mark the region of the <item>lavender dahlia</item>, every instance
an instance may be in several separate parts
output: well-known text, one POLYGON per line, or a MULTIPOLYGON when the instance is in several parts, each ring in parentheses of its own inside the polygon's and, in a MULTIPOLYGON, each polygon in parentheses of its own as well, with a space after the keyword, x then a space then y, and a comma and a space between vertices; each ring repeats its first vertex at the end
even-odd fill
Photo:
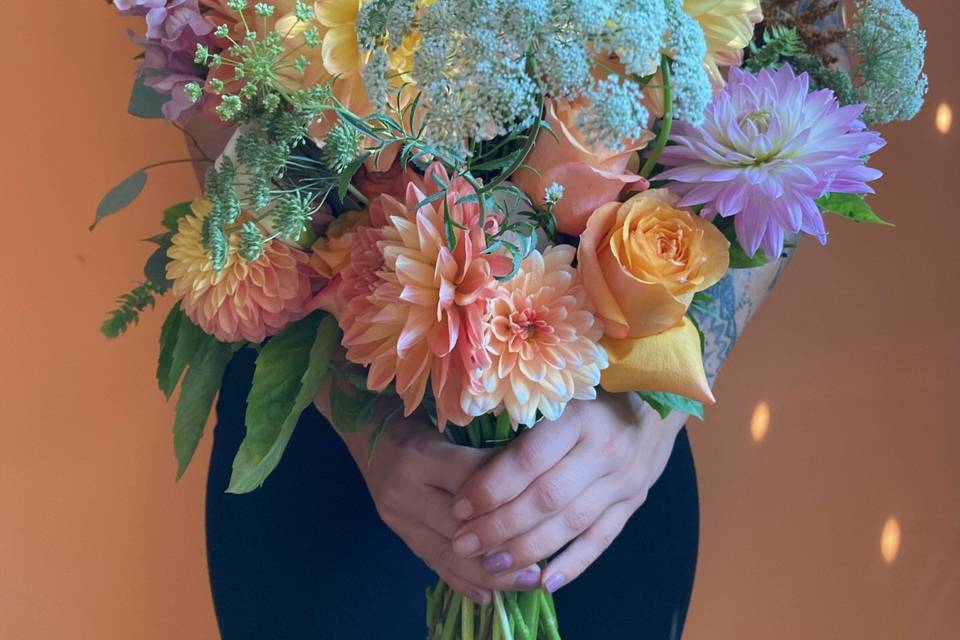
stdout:
POLYGON ((865 158, 886 144, 878 133, 867 130, 860 118, 864 105, 840 106, 830 89, 809 93, 809 79, 806 73, 797 76, 787 64, 777 71, 763 70, 755 76, 738 68, 731 68, 728 83, 707 109, 703 126, 695 127, 683 122, 677 123, 671 139, 676 145, 665 148, 659 162, 670 168, 657 178, 672 181, 668 188, 682 195, 681 206, 704 205, 700 215, 734 216, 737 239, 751 256, 761 247, 769 258, 781 255, 786 233, 806 232, 826 243, 826 230, 816 199, 830 192, 863 194, 874 192, 866 183, 880 177, 882 172, 865 166, 865 158))

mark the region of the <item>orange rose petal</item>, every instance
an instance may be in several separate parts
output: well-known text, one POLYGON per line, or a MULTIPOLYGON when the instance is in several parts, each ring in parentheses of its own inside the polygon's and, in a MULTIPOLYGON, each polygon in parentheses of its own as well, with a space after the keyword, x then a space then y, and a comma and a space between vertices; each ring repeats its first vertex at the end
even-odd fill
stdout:
POLYGON ((703 366, 699 335, 694 325, 688 318, 684 317, 680 325, 653 336, 636 339, 616 339, 604 338, 601 343, 608 352, 609 367, 601 373, 601 387, 612 394, 635 391, 657 391, 671 393, 710 404, 716 402, 707 381, 703 366))
POLYGON ((620 204, 615 202, 604 205, 596 210, 587 222, 586 228, 581 236, 578 251, 578 267, 590 298, 598 314, 605 321, 605 334, 614 338, 623 338, 627 335, 628 325, 622 310, 614 294, 607 285, 598 256, 598 251, 616 217, 620 204))

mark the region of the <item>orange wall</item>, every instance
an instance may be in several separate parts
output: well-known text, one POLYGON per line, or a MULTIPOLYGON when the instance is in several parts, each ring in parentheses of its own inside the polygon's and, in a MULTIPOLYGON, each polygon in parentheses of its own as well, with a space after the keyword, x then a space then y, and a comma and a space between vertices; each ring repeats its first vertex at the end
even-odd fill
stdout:
MULTIPOLYGON (((960 113, 956 31, 960 9, 952 0, 911 0, 930 32, 931 105, 914 124, 886 129, 891 145, 876 160, 887 173, 876 208, 899 226, 895 229, 853 227, 834 220, 828 249, 807 242, 730 361, 717 391, 721 402, 693 432, 704 502, 701 561, 687 637, 693 640, 845 638, 880 640, 947 638, 960 622, 960 549, 960 432, 953 428, 960 353, 957 332, 960 218, 956 215, 958 132, 941 137, 933 128, 934 106, 945 99, 960 113), (880 556, 880 529, 888 516, 898 517, 903 533, 899 556, 888 566, 880 556), (772 405, 770 430, 760 444, 750 440, 749 417, 759 399, 772 405)), ((96 331, 114 296, 130 287, 151 247, 133 240, 155 234, 160 208, 195 194, 189 169, 155 171, 145 195, 131 210, 107 221, 93 234, 85 230, 104 191, 142 164, 183 156, 182 140, 169 127, 124 116, 136 49, 123 34, 131 23, 116 17, 101 1, 5 2, 6 31, 0 49, 4 85, 0 111, 4 139, 0 183, 6 235, 0 254, 4 311, 0 318, 0 549, 0 639, 191 640, 216 638, 203 549, 203 464, 210 450, 205 442, 185 479, 175 485, 170 436, 171 408, 155 389, 152 373, 161 314, 148 314, 143 324, 118 341, 107 342, 96 331)))
MULTIPOLYGON (((0 254, 2 314, 0 320, 0 498, 0 637, 14 639, 208 639, 217 637, 206 576, 203 528, 203 464, 198 465, 177 485, 170 433, 171 409, 156 389, 152 373, 161 314, 153 313, 127 336, 111 343, 99 336, 98 328, 114 296, 130 288, 151 247, 136 240, 156 233, 161 207, 193 195, 191 172, 177 168, 155 171, 144 197, 130 211, 104 222, 94 234, 86 231, 97 203, 104 191, 144 163, 184 156, 182 138, 161 123, 146 123, 124 115, 137 49, 126 38, 127 23, 101 1, 47 0, 43 2, 4 2, 6 28, 0 48, 2 71, 0 185, 5 237, 0 254)), ((206 447, 197 454, 201 462, 210 455, 206 447)))

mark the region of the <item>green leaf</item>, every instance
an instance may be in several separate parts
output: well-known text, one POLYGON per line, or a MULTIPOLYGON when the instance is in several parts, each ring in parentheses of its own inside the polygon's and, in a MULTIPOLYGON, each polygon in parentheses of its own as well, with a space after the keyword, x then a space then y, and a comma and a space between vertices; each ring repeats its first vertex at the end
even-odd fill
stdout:
MULTIPOLYGON (((275 432, 275 437, 263 455, 256 455, 249 444, 250 434, 249 425, 250 409, 248 397, 248 432, 234 460, 231 478, 227 493, 247 493, 261 486, 278 464, 295 428, 300 415, 309 405, 318 392, 329 370, 331 357, 339 341, 339 332, 335 319, 317 312, 300 323, 313 328, 313 343, 309 348, 306 367, 296 379, 299 387, 287 414, 275 432)), ((258 357, 258 371, 260 368, 260 358, 258 357)), ((261 354, 268 349, 264 347, 261 354)))
POLYGON ((163 118, 162 106, 170 100, 170 96, 159 92, 149 87, 144 83, 150 76, 142 73, 135 81, 131 94, 128 107, 128 112, 135 117, 150 119, 163 118))
POLYGON ((88 229, 93 230, 102 219, 123 209, 133 202, 142 191, 147 181, 147 173, 141 169, 124 180, 108 192, 102 199, 97 208, 94 221, 88 229))
POLYGON ((657 411, 660 416, 665 419, 673 410, 697 417, 702 421, 704 417, 703 406, 701 402, 674 394, 664 392, 652 391, 639 391, 638 394, 657 411))
POLYGON ((169 260, 167 253, 170 246, 169 241, 165 244, 161 244, 148 259, 144 267, 144 274, 147 280, 159 288, 165 290, 170 288, 173 283, 166 276, 166 267, 169 260))
POLYGON ((831 193, 819 198, 816 202, 822 211, 832 213, 856 222, 891 226, 895 226, 878 216, 860 195, 843 193, 831 193))
POLYGON ((388 412, 379 420, 374 428, 371 432, 368 444, 368 455, 367 460, 368 464, 372 461, 375 450, 376 444, 381 434, 390 420, 400 412, 401 408, 399 406, 388 412))
POLYGON ((371 418, 376 401, 377 395, 368 391, 355 388, 347 389, 335 384, 331 388, 330 400, 331 404, 331 418, 336 429, 343 433, 355 433, 365 426, 371 418))
POLYGON ((762 249, 758 249, 756 253, 752 256, 747 253, 740 244, 737 238, 734 225, 730 224, 721 230, 724 235, 730 242, 730 262, 729 267, 732 269, 742 269, 759 267, 769 262, 762 249))
POLYGON ((178 223, 181 218, 192 213, 192 207, 190 202, 184 202, 168 208, 164 211, 162 225, 175 234, 178 230, 178 223))
POLYGON ((192 360, 181 386, 181 392, 178 400, 174 425, 174 450, 178 463, 177 480, 182 476, 189 464, 200 440, 215 397, 220 387, 224 371, 233 354, 230 344, 220 342, 212 336, 206 336, 192 360))
POLYGON ((346 197, 351 182, 354 176, 371 154, 370 152, 363 152, 348 165, 340 174, 338 180, 338 199, 342 202, 346 197))
POLYGON ((178 303, 171 311, 164 323, 161 333, 160 342, 160 357, 158 363, 157 378, 160 389, 169 400, 183 372, 208 337, 199 326, 195 325, 183 312, 178 303))

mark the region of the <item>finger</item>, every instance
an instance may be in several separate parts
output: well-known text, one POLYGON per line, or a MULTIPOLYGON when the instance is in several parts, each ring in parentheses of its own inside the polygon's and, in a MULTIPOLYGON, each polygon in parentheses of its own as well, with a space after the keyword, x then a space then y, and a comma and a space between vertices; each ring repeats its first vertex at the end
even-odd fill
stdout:
POLYGON ((444 538, 450 544, 454 536, 455 531, 459 524, 452 513, 452 496, 449 492, 433 487, 425 486, 422 493, 422 517, 425 524, 432 530, 444 538))
POLYGON ((620 500, 614 497, 618 491, 611 480, 604 479, 590 487, 574 500, 567 508, 549 518, 530 531, 510 540, 494 552, 482 558, 485 568, 492 573, 512 570, 547 559, 594 524, 610 506, 620 500))
POLYGON ((624 501, 612 506, 592 525, 555 558, 548 563, 543 572, 543 588, 551 593, 577 578, 604 552, 621 532, 626 523, 639 505, 637 501, 629 502, 624 501))
POLYGON ((412 527, 407 534, 402 536, 415 554, 419 557, 442 579, 455 591, 465 595, 478 604, 483 605, 489 604, 492 600, 492 594, 490 590, 481 585, 464 578, 461 574, 453 570, 452 566, 446 560, 447 556, 443 550, 449 548, 449 541, 443 538, 427 527, 422 525, 412 527))
POLYGON ((496 452, 491 449, 475 449, 470 447, 460 446, 445 440, 441 442, 434 442, 427 454, 430 459, 424 462, 423 475, 426 482, 433 486, 453 494, 460 490, 469 477, 478 471, 494 457, 496 452))
POLYGON ((455 495, 454 514, 462 520, 489 512, 514 499, 539 476, 552 467, 571 451, 580 439, 581 431, 579 418, 575 416, 550 423, 544 423, 522 434, 501 451, 486 465, 469 477, 465 484, 455 495))
POLYGON ((454 551, 465 557, 475 557, 484 554, 514 538, 533 529, 545 520, 566 508, 591 485, 607 475, 609 471, 603 461, 588 448, 582 444, 576 447, 554 467, 540 476, 515 499, 489 513, 468 521, 456 530, 454 540, 454 551))

